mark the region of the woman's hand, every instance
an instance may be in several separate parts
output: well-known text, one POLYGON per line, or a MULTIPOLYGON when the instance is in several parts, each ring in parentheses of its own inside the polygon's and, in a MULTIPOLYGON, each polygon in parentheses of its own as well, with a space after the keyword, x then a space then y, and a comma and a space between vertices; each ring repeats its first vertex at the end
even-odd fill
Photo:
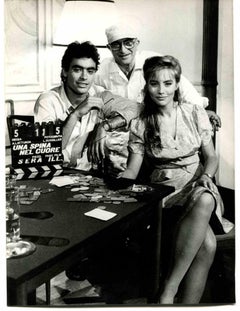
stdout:
POLYGON ((121 178, 126 168, 126 167, 127 166, 122 163, 118 165, 115 162, 114 164, 110 162, 109 161, 108 167, 106 169, 105 173, 106 173, 110 176, 114 178, 121 178))
POLYGON ((214 192, 216 191, 216 187, 211 178, 204 174, 202 175, 201 175, 199 179, 198 179, 193 183, 193 187, 202 186, 208 189, 209 189, 214 192))

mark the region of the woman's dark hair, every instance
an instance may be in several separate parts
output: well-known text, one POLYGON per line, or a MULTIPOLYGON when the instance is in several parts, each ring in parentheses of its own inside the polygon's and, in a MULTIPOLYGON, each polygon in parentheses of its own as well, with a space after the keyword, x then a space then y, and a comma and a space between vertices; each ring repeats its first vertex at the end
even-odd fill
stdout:
POLYGON ((94 61, 96 65, 96 69, 98 69, 98 66, 100 62, 100 56, 97 49, 92 43, 88 41, 81 43, 80 43, 76 41, 68 45, 67 49, 65 51, 64 55, 63 55, 61 64, 62 68, 66 71, 68 71, 72 60, 75 58, 90 58, 94 61))
MULTIPOLYGON (((156 56, 146 59, 146 60, 143 66, 143 70, 144 78, 146 82, 145 89, 144 103, 142 111, 140 116, 144 121, 146 125, 146 134, 145 132, 146 137, 149 142, 154 141, 159 134, 159 128, 156 115, 158 111, 157 106, 152 100, 147 90, 146 86, 149 80, 155 73, 157 71, 161 69, 170 69, 173 73, 177 83, 180 81, 181 73, 182 72, 180 64, 178 60, 172 56, 167 55, 165 56, 156 56)), ((180 93, 178 88, 174 95, 174 100, 180 102, 181 102, 180 93)))

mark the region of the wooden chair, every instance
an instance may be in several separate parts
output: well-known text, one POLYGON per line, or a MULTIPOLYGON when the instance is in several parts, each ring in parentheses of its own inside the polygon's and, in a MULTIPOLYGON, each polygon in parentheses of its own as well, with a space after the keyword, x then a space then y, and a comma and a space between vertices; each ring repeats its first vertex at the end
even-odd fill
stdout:
MULTIPOLYGON (((217 243, 217 248, 215 258, 209 274, 208 280, 206 286, 205 292, 202 299, 202 302, 207 303, 235 303, 235 227, 233 227, 228 233, 216 235, 217 243)), ((235 222, 235 195, 234 190, 218 186, 218 188, 223 200, 225 208, 225 211, 223 216, 234 224, 235 222)))
MULTIPOLYGON (((7 118, 6 117, 5 130, 5 160, 6 166, 9 166, 11 162, 11 147, 9 131, 7 122, 7 118)), ((14 104, 13 100, 9 99, 5 100, 5 116, 12 115, 14 114, 14 104)))

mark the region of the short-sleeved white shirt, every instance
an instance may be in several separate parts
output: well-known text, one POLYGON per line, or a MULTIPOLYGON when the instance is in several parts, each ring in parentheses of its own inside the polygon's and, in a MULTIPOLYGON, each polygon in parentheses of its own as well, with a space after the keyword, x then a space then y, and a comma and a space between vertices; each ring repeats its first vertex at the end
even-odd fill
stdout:
MULTIPOLYGON (((65 92, 63 84, 59 86, 54 88, 41 94, 37 100, 35 104, 34 111, 35 122, 47 122, 52 121, 54 122, 58 120, 64 121, 67 117, 66 112, 68 108, 72 106, 65 92)), ((66 147, 62 152, 64 157, 64 165, 67 165, 70 161, 72 149, 74 144, 78 137, 83 135, 93 130, 95 123, 96 125, 97 114, 97 110, 92 110, 87 114, 81 117, 81 122, 77 121, 77 122, 72 132, 68 143, 66 147)), ((77 160, 77 169, 84 170, 88 170, 91 168, 91 164, 87 161, 86 150, 82 157, 77 160)), ((101 93, 104 89, 95 85, 90 88, 89 93, 90 96, 95 96, 101 93)))

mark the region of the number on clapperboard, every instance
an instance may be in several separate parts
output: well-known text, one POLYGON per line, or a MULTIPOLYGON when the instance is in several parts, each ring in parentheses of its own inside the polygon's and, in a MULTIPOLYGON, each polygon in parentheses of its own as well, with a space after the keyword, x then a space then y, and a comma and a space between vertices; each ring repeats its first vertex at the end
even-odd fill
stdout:
POLYGON ((57 126, 55 129, 55 134, 58 135, 62 132, 61 131, 60 126, 57 126))
POLYGON ((20 137, 19 136, 19 130, 20 129, 16 128, 14 130, 14 136, 13 134, 14 138, 20 137))

